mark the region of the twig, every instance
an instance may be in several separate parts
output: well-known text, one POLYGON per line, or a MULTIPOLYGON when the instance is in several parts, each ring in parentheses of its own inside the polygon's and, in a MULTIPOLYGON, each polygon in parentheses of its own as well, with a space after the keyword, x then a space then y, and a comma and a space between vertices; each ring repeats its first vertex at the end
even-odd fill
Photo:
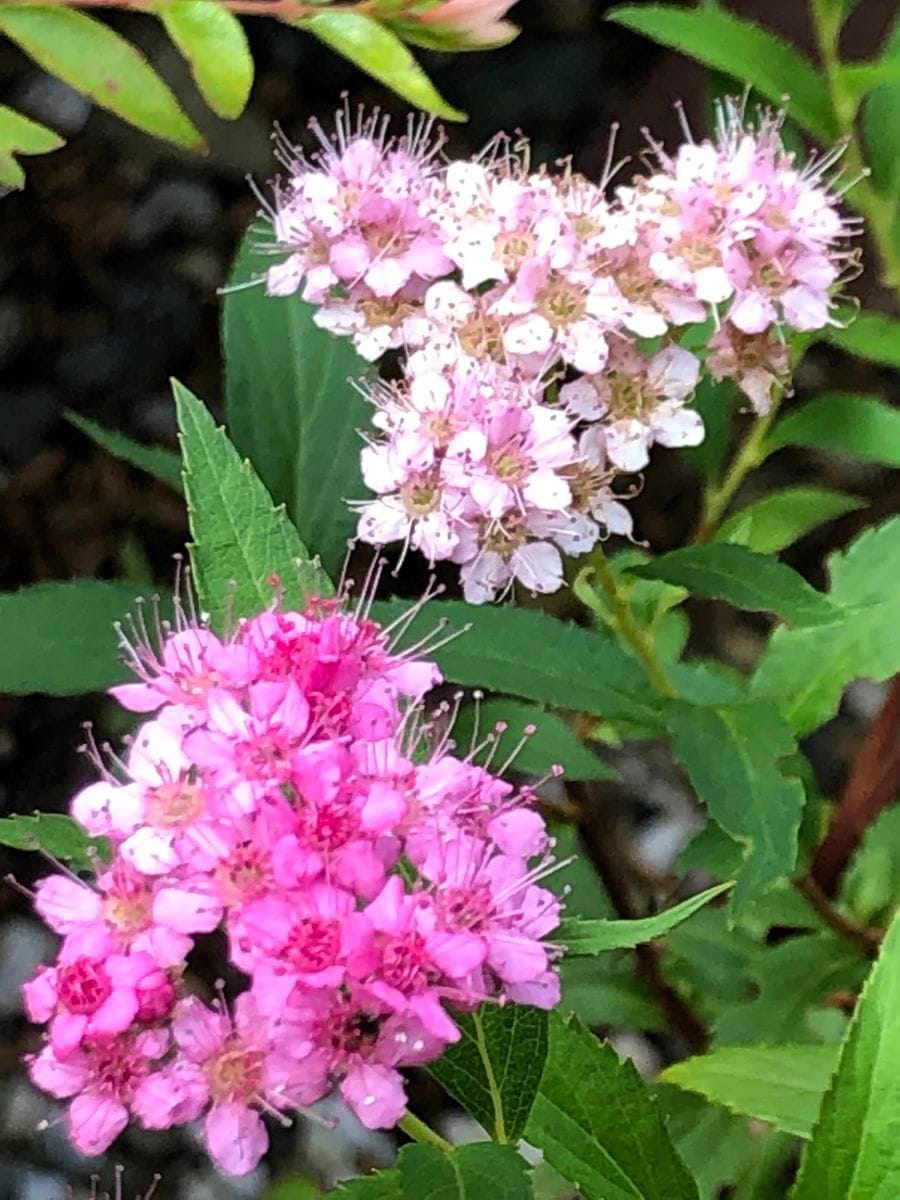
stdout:
POLYGON ((883 936, 879 930, 860 924, 837 909, 809 875, 794 879, 794 886, 807 899, 811 906, 829 927, 842 937, 851 942, 868 957, 876 957, 883 936))
POLYGON ((837 892, 842 875, 865 832, 880 812, 892 802, 900 791, 900 674, 893 681, 884 705, 871 727, 858 755, 834 812, 826 835, 813 857, 809 874, 825 897, 833 897, 837 892))

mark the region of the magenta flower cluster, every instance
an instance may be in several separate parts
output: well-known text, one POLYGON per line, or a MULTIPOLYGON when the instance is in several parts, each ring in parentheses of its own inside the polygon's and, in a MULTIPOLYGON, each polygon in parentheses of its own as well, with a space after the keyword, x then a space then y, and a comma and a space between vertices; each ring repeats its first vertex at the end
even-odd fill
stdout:
POLYGON ((317 307, 316 322, 351 339, 363 358, 375 362, 391 349, 404 353, 400 382, 370 387, 375 430, 363 452, 363 479, 377 498, 359 503, 359 537, 375 545, 403 541, 430 559, 459 563, 465 597, 474 604, 491 599, 516 579, 533 592, 552 592, 564 582, 561 554, 583 555, 606 533, 630 534, 632 524, 616 477, 645 468, 650 447, 696 445, 705 436, 701 417, 687 405, 702 374, 735 380, 758 413, 766 412, 774 389, 788 384, 787 330, 814 331, 832 323, 833 293, 852 256, 841 247, 848 228, 824 179, 835 155, 799 169, 781 143, 779 118, 765 116, 748 129, 739 105, 723 104, 716 141, 688 142, 671 158, 656 146, 657 168, 606 197, 608 179, 595 184, 567 169, 558 176, 529 169, 527 148, 498 138, 474 160, 445 163, 428 124, 411 125, 405 137, 389 138, 385 121, 341 116, 333 142, 316 129, 322 146, 310 160, 285 145, 282 155, 291 177, 277 185, 272 214, 277 248, 290 253, 266 273, 271 295, 300 294, 317 307))
POLYGON ((224 1170, 240 1175, 254 1166, 269 1144, 262 1113, 284 1121, 336 1087, 368 1128, 393 1126, 406 1111, 402 1068, 432 1061, 461 1034, 446 1006, 463 1011, 509 999, 551 1008, 559 1000, 554 948, 540 940, 558 925, 560 902, 538 882, 553 864, 547 833, 528 791, 517 791, 469 757, 461 759, 422 708, 422 698, 441 678, 433 663, 392 650, 392 632, 335 601, 316 601, 304 612, 272 611, 242 622, 226 641, 199 624, 182 621, 157 654, 145 642, 129 648, 141 681, 112 689, 125 708, 147 715, 126 753, 73 799, 72 814, 91 834, 110 839, 112 860, 98 863, 93 882, 58 872, 37 884, 36 909, 63 939, 57 960, 24 986, 27 1013, 47 1028, 44 1048, 30 1059, 31 1080, 55 1097, 71 1099, 66 1120, 74 1146, 86 1154, 102 1152, 133 1118, 150 1130, 201 1120, 209 1153, 224 1170), (186 960, 196 936, 222 929, 230 962, 249 982, 234 1002, 189 993, 186 960))

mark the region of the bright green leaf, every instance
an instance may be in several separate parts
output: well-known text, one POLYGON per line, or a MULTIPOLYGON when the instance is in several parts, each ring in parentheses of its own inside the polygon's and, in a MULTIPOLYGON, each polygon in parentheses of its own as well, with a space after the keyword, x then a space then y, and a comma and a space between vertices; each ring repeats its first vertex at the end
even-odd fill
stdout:
POLYGON ((756 1118, 786 1132, 808 1139, 818 1114, 821 1101, 837 1062, 837 1047, 824 1045, 785 1045, 774 1047, 720 1047, 709 1053, 674 1064, 663 1072, 661 1080, 703 1096, 735 1113, 756 1118))
POLYGON ((243 461, 203 404, 178 382, 173 383, 184 466, 184 481, 193 543, 190 548, 196 589, 203 607, 210 612, 214 626, 221 627, 224 619, 257 614, 270 605, 274 596, 273 577, 277 575, 286 608, 304 608, 309 594, 327 594, 331 587, 320 569, 310 561, 308 552, 281 507, 274 508, 268 493, 248 462, 243 461))
POLYGON ((862 842, 841 881, 840 902, 861 922, 869 924, 882 921, 900 907, 900 806, 895 805, 883 811, 872 825, 867 829, 862 842))
POLYGON ((417 107, 449 120, 466 120, 465 114, 449 105, 439 94, 411 53, 395 33, 368 15, 357 11, 322 11, 297 23, 368 74, 417 107))
POLYGON ((394 1168, 389 1170, 377 1171, 341 1182, 338 1186, 325 1194, 335 1200, 401 1200, 403 1196, 400 1169, 394 1168))
MULTIPOLYGON (((871 169, 873 185, 896 204, 900 198, 900 84, 890 83, 879 87, 868 96, 863 111, 862 126, 866 151, 866 161, 871 169)), ((898 16, 884 45, 882 63, 894 65, 900 62, 900 18, 898 16)))
POLYGON ((399 1167, 402 1200, 532 1200, 528 1163, 510 1147, 487 1143, 471 1143, 444 1153, 430 1146, 416 1145, 404 1147, 399 1156, 399 1167))
POLYGON ((63 814, 35 813, 31 815, 14 814, 0 819, 0 844, 16 849, 31 851, 41 850, 52 857, 68 864, 76 871, 89 870, 98 856, 108 859, 108 848, 104 839, 91 838, 84 829, 71 818, 63 814))
POLYGON ((47 153, 63 146, 64 140, 57 133, 0 103, 0 186, 19 189, 24 186, 25 178, 24 171, 16 160, 15 155, 30 155, 47 153))
POLYGON ((238 18, 217 0, 157 0, 156 12, 174 43, 187 61, 198 88, 214 112, 227 119, 235 119, 244 111, 253 82, 254 65, 244 30, 238 18))
POLYGON ((473 741, 481 742, 501 724, 507 727, 474 760, 482 763, 489 755, 495 771, 514 754, 511 765, 518 772, 542 776, 558 765, 564 769, 565 777, 571 780, 611 779, 615 773, 576 734, 570 725, 559 715, 521 701, 500 697, 462 708, 454 724, 453 736, 458 752, 466 753, 473 741))
POLYGON ((547 1013, 541 1010, 516 1004, 485 1005, 473 1015, 459 1014, 456 1018, 462 1032, 462 1040, 447 1047, 442 1056, 429 1066, 429 1071, 497 1141, 515 1143, 521 1136, 539 1085, 547 1053, 547 1013))
POLYGON ((238 252, 223 305, 222 328, 225 363, 226 413, 229 433, 239 451, 248 457, 276 502, 284 503, 304 542, 316 551, 328 573, 338 573, 357 520, 345 501, 366 496, 358 465, 362 443, 358 430, 370 422, 369 406, 350 381, 362 377, 368 366, 355 351, 349 339, 336 337, 314 325, 314 308, 298 297, 269 297, 262 283, 248 288, 247 282, 260 278, 273 259, 260 248, 273 238, 271 227, 260 223, 250 228, 238 252))
MULTIPOLYGON (((845 394, 824 394, 789 412, 776 423, 766 442, 767 454, 785 445, 796 444, 855 456, 900 468, 900 411, 872 396, 845 394)), ((900 338, 900 322, 896 331, 900 338)))
POLYGON ((696 1200, 698 1190, 684 1164, 672 1146, 657 1103, 630 1061, 620 1062, 612 1047, 601 1043, 575 1019, 564 1020, 558 1013, 549 1015, 550 1042, 543 1078, 525 1131, 526 1140, 542 1151, 547 1161, 588 1200, 696 1200))
POLYGON ((102 689, 130 678, 130 673, 120 660, 119 641, 115 626, 138 608, 140 588, 132 585, 93 580, 37 584, 17 592, 0 594, 0 627, 7 631, 0 647, 0 692, 23 694, 38 692, 56 695, 72 695, 102 689))
POLYGON ((815 590, 793 570, 773 557, 756 553, 744 546, 735 544, 707 543, 676 550, 629 570, 643 578, 661 579, 671 584, 683 586, 697 595, 723 600, 739 608, 777 613, 793 625, 818 625, 833 621, 838 615, 827 597, 815 590))
POLYGON ((612 10, 608 18, 650 38, 680 51, 711 67, 755 88, 765 98, 779 106, 786 101, 791 116, 821 142, 830 144, 838 133, 826 84, 818 69, 791 44, 753 22, 736 17, 721 8, 703 5, 692 10, 673 5, 642 4, 621 6, 612 10))
POLYGON ((880 313, 862 312, 845 328, 829 327, 826 340, 851 354, 872 362, 900 369, 900 320, 880 313))
POLYGON ((72 411, 64 413, 68 421, 88 437, 111 454, 146 472, 177 491, 182 492, 181 462, 178 454, 162 447, 142 444, 114 430, 110 430, 99 424, 72 411))
POLYGON ((776 554, 803 537, 813 529, 838 517, 865 506, 866 502, 858 498, 819 487, 796 486, 772 492, 738 510, 723 523, 716 536, 716 540, 742 544, 762 554, 776 554))
POLYGON ((900 1176, 900 1044, 900 915, 893 922, 857 1006, 841 1051, 837 1074, 823 1102, 821 1114, 803 1158, 792 1200, 895 1200, 900 1176))
POLYGON ((148 133, 194 150, 203 149, 201 135, 183 112, 173 94, 140 52, 106 25, 88 15, 64 6, 1 4, 0 9, 0 30, 16 43, 41 66, 110 111, 148 133))
POLYGON ((797 752, 789 727, 772 706, 764 703, 709 707, 672 702, 666 706, 667 724, 676 754, 713 819, 744 848, 744 858, 731 899, 731 911, 736 919, 783 877, 793 872, 797 855, 797 839, 805 792, 800 782, 783 774, 779 761, 797 752))
POLYGON ((839 76, 841 84, 848 93, 858 100, 874 89, 882 85, 900 85, 900 60, 887 57, 876 61, 846 64, 841 67, 839 76))
POLYGON ((575 918, 565 919, 553 937, 566 947, 567 954, 573 956, 595 955, 613 950, 628 949, 663 936, 717 896, 729 890, 731 883, 724 883, 712 887, 651 917, 626 920, 607 919, 587 920, 575 918))

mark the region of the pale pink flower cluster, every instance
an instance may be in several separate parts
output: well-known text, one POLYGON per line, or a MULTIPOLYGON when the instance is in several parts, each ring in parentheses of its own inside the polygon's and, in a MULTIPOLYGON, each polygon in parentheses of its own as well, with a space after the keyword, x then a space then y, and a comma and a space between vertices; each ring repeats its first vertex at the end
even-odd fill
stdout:
POLYGON ((531 799, 454 749, 422 715, 422 697, 441 678, 433 663, 393 651, 391 633, 336 601, 315 601, 306 612, 271 611, 241 622, 229 640, 183 619, 157 656, 146 643, 130 648, 141 682, 112 689, 125 708, 147 715, 124 759, 73 798, 72 814, 91 834, 109 839, 113 856, 89 882, 67 874, 50 875, 36 889, 36 909, 63 939, 58 958, 24 987, 29 1018, 47 1026, 45 1047, 30 1060, 31 1079, 52 1096, 70 1100, 67 1121, 73 1144, 86 1155, 104 1151, 132 1118, 151 1130, 202 1120, 209 1154, 225 1170, 238 1175, 252 1169, 269 1144, 263 1114, 283 1121, 336 1087, 368 1128, 394 1126, 407 1108, 401 1069, 433 1060, 461 1034, 449 1011, 508 999, 550 1008, 560 999, 554 947, 540 940, 558 925, 560 901, 538 882, 553 865, 546 829, 531 799), (227 936, 230 961, 250 982, 231 1003, 188 993, 184 968, 195 937, 222 928, 227 936))
POLYGON ((812 331, 831 323, 832 296, 850 256, 838 248, 848 228, 822 178, 833 156, 800 170, 781 144, 778 119, 763 115, 756 128, 746 128, 741 108, 724 103, 716 141, 688 142, 671 158, 658 147, 658 169, 613 192, 567 170, 558 176, 530 170, 526 149, 499 139, 473 160, 444 163, 425 123, 391 141, 382 122, 341 117, 334 143, 319 134, 323 149, 313 162, 286 151, 290 179, 278 188, 272 214, 277 244, 290 255, 267 272, 268 291, 281 296, 302 289, 323 328, 351 337, 362 357, 374 362, 389 350, 403 350, 401 381, 371 388, 377 434, 363 452, 363 477, 378 499, 360 504, 359 535, 374 544, 403 540, 434 561, 447 558, 459 564, 467 600, 487 601, 517 579, 534 592, 554 591, 563 581, 562 554, 584 554, 607 532, 630 534, 631 518, 615 496, 615 476, 644 469, 652 446, 696 446, 705 435, 701 418, 687 405, 704 370, 716 379, 734 378, 758 412, 765 412, 774 387, 787 384, 786 330, 812 331))

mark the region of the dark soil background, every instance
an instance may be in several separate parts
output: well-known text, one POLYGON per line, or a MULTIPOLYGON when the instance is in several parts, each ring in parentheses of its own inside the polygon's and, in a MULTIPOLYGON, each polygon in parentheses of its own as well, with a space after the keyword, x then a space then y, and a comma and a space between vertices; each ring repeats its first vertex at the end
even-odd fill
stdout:
MULTIPOLYGON (((196 158, 135 132, 38 70, 13 47, 0 42, 0 97, 67 136, 62 151, 26 160, 27 188, 0 200, 0 589, 81 576, 168 581, 187 530, 179 497, 100 451, 64 420, 69 408, 140 439, 174 446, 174 414, 167 381, 174 374, 214 408, 220 403, 219 296, 236 244, 258 207, 245 177, 264 184, 274 169, 269 131, 278 120, 289 137, 300 139, 313 113, 327 125, 342 93, 402 114, 406 108, 305 34, 259 18, 246 22, 259 73, 248 110, 236 124, 221 123, 202 110, 180 61, 150 18, 121 16, 111 21, 138 44, 176 89, 212 146, 208 157, 196 158)), ((525 30, 512 46, 486 54, 422 56, 446 98, 472 115, 469 124, 452 128, 450 153, 468 154, 502 127, 530 135, 535 162, 567 155, 589 176, 601 170, 611 122, 620 122, 619 148, 637 156, 645 125, 672 146, 680 139, 672 102, 682 98, 695 130, 705 129, 708 84, 702 69, 602 21, 607 6, 595 0, 521 0, 512 14, 525 30)), ((55 1200, 93 1168, 67 1151, 61 1129, 34 1130, 49 1112, 17 1071, 18 1058, 35 1041, 21 1014, 18 985, 53 948, 15 890, 0 888, 0 1200, 55 1200)), ((65 699, 0 696, 0 811, 60 810, 90 769, 77 753, 83 721, 92 720, 106 737, 116 734, 114 714, 101 696, 65 699)), ((870 506, 814 533, 792 551, 791 562, 819 582, 823 555, 866 525, 898 510, 897 476, 856 460, 785 452, 771 460, 754 486, 816 481, 866 497, 870 506)), ((212 1174, 190 1137, 127 1135, 109 1160, 128 1164, 128 1193, 147 1186, 155 1169, 166 1172, 160 1196, 257 1196, 267 1187, 264 1171, 235 1186, 212 1174)), ((664 454, 652 465, 639 506, 640 533, 657 549, 675 545, 695 519, 696 485, 664 454)), ((810 747, 825 790, 833 795, 880 700, 880 690, 863 685, 851 690, 844 712, 810 747)), ((300 1138, 287 1133, 275 1138, 274 1174, 305 1166, 327 1182, 358 1162, 377 1162, 391 1151, 386 1138, 329 1148, 315 1129, 300 1138)), ((798 400, 823 389, 878 393, 897 400, 897 379, 820 347, 807 358, 797 382, 798 400)), ((758 653, 760 628, 716 608, 705 625, 702 648, 741 665, 758 653)), ((847 27, 845 57, 868 57, 897 12, 896 0, 862 0, 847 27)), ((804 4, 741 0, 732 6, 811 49, 804 4)), ((871 268, 852 286, 865 305, 890 308, 871 268)), ((25 883, 42 868, 31 858, 9 854, 7 866, 25 883)), ((646 802, 647 785, 636 785, 634 799, 646 802)))

